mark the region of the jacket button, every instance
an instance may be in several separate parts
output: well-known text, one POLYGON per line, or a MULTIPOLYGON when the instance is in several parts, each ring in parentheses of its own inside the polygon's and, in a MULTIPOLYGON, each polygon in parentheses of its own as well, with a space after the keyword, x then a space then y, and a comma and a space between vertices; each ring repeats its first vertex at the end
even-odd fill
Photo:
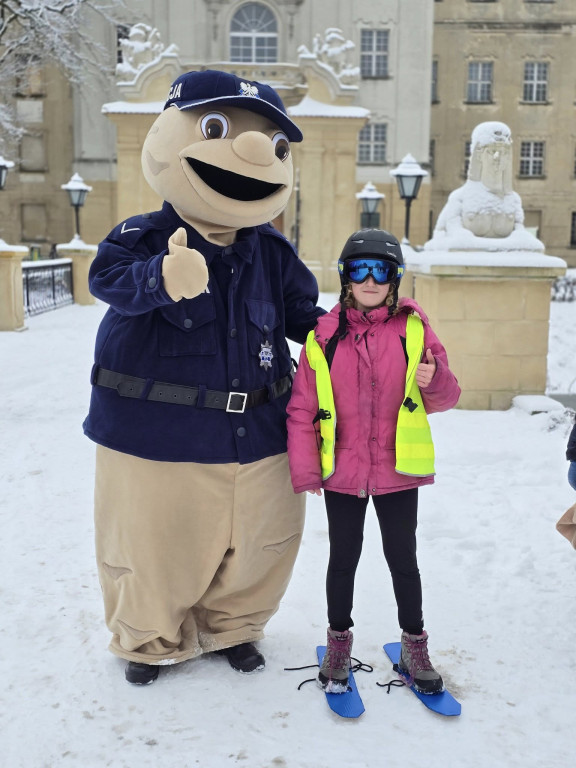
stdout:
POLYGON ((376 492, 376 488, 372 488, 372 492, 375 493, 376 492))
POLYGON ((263 331, 266 333, 268 333, 270 329, 269 330, 269 326, 265 324, 263 327, 263 331))
POLYGON ((237 429, 237 433, 236 431, 238 437, 244 437, 246 434, 246 428, 242 427, 241 427, 237 429))
POLYGON ((191 328, 193 324, 193 321, 190 319, 188 318, 184 320, 184 327, 187 328, 191 328))
POLYGON ((236 378, 234 379, 233 379, 231 383, 233 387, 238 387, 240 384, 240 380, 236 378))
POLYGON ((148 287, 154 289, 157 284, 157 280, 155 277, 151 277, 148 281, 148 287))
POLYGON ((230 330, 230 336, 231 338, 235 338, 237 335, 237 329, 234 328, 230 330))
POLYGON ((366 496, 366 491, 363 489, 361 489, 359 495, 361 498, 365 498, 366 496))

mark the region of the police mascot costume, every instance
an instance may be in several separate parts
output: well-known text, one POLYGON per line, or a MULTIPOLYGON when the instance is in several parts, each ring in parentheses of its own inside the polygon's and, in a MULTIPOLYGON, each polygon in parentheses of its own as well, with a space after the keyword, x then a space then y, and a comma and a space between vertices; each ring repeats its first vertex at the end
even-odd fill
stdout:
POLYGON ((317 282, 287 241, 269 222, 285 210, 293 185, 291 143, 303 140, 273 88, 219 71, 183 73, 173 84, 164 108, 143 143, 142 166, 147 183, 164 199, 162 210, 126 219, 101 243, 90 272, 90 291, 109 306, 97 334, 89 414, 83 428, 96 444, 95 513, 96 554, 113 654, 127 660, 126 679, 137 685, 155 681, 161 665, 181 662, 208 652, 219 652, 241 673, 264 668, 265 660, 253 643, 260 640, 288 585, 303 531, 304 495, 293 493, 286 454, 286 408, 292 383, 291 362, 286 337, 302 344, 319 316, 317 282))

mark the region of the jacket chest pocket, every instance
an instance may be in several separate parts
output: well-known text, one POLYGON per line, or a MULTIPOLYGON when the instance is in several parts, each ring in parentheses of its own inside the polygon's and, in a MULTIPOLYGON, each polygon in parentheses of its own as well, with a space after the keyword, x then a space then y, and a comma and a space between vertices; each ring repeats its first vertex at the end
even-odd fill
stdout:
POLYGON ((251 353, 260 355, 261 345, 268 343, 273 344, 274 334, 275 330, 279 324, 278 314, 274 303, 255 299, 248 299, 246 302, 249 325, 249 348, 251 353))
POLYGON ((173 305, 161 308, 158 323, 158 343, 160 356, 212 355, 216 354, 217 348, 216 323, 216 309, 211 294, 202 294, 192 300, 183 300, 173 305))

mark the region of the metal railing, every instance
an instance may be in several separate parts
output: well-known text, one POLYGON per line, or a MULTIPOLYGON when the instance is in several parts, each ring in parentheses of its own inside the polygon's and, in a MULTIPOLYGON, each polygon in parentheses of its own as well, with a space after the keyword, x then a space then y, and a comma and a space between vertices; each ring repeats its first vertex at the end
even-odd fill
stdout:
POLYGON ((567 274, 555 280, 552 286, 551 297, 552 301, 556 301, 571 302, 576 300, 576 274, 567 274))
POLYGON ((73 294, 72 260, 67 258, 42 261, 22 261, 24 312, 25 317, 29 317, 67 305, 74 303, 73 294))

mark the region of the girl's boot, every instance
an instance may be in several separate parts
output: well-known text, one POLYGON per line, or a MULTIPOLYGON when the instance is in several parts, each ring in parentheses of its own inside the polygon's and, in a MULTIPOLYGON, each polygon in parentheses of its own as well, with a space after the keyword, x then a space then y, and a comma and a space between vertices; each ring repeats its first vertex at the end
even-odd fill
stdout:
POLYGON ((331 693, 345 693, 348 689, 348 681, 350 665, 350 660, 353 638, 352 632, 348 630, 340 632, 328 628, 327 635, 327 646, 318 677, 318 684, 325 691, 331 693))
POLYGON ((445 689, 442 678, 432 665, 429 658, 427 641, 429 637, 425 631, 420 635, 414 635, 403 632, 401 639, 401 654, 399 662, 400 671, 410 679, 410 683, 418 692, 426 694, 435 694, 445 689))

